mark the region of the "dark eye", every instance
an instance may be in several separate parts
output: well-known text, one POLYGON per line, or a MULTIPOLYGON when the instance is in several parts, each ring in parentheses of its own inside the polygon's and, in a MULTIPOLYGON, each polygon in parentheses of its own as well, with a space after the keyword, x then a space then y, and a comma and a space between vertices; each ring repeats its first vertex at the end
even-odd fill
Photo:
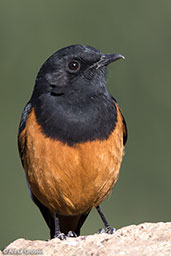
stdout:
POLYGON ((68 65, 69 70, 73 72, 77 72, 80 68, 80 63, 78 61, 74 60, 75 61, 71 61, 68 65))

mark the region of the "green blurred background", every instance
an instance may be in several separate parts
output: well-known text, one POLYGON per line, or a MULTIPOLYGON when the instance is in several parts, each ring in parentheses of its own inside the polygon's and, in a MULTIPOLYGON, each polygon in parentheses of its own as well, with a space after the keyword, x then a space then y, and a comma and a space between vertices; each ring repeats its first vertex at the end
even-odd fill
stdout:
MULTIPOLYGON (((112 1, 88 0, 84 1, 76 0, 71 1, 19 0, 0 0, 0 84, 1 138, 0 148, 1 152, 0 193, 1 200, 0 237, 1 248, 17 238, 36 239, 49 239, 49 231, 38 209, 30 200, 23 171, 18 154, 16 141, 18 125, 23 108, 31 95, 36 75, 42 63, 55 51, 65 46, 77 43, 85 44, 93 46, 105 53, 122 53, 127 60, 117 62, 110 66, 108 78, 108 89, 118 101, 127 121, 129 136, 128 142, 119 180, 113 191, 112 195, 102 204, 102 208, 111 225, 117 228, 127 225, 147 222, 170 221, 171 202, 170 204, 171 180, 170 166, 171 156, 170 152, 171 146, 170 132, 171 128, 171 69, 171 0, 148 0, 140 1, 134 0, 126 1, 120 0, 112 1)), ((94 209, 82 229, 82 234, 91 234, 97 231, 102 225, 101 220, 94 209)))

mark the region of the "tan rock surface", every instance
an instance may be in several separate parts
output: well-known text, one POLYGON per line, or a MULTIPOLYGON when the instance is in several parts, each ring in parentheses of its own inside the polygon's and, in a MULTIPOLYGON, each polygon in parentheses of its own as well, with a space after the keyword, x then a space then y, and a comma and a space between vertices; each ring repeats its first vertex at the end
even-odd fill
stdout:
POLYGON ((92 256, 99 256, 103 255, 112 256, 118 255, 116 256, 161 256, 166 255, 171 256, 171 223, 164 223, 146 223, 138 225, 133 225, 122 228, 116 231, 113 235, 103 234, 98 234, 86 236, 81 236, 77 238, 69 238, 65 241, 61 241, 58 239, 54 239, 47 241, 43 241, 37 240, 33 241, 22 239, 18 239, 6 247, 3 253, 7 255, 45 255, 72 256, 79 255, 83 256, 87 255, 92 256))

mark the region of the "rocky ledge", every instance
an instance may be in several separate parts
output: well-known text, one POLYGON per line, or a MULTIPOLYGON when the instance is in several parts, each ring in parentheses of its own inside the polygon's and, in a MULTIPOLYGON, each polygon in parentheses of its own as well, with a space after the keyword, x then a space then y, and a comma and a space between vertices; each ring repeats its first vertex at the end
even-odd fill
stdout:
POLYGON ((152 256, 161 256, 166 255, 171 256, 171 223, 165 223, 161 222, 159 223, 146 223, 138 225, 131 225, 120 229, 116 231, 113 235, 105 234, 97 234, 85 236, 81 236, 77 238, 68 238, 67 240, 61 241, 58 238, 47 241, 42 241, 38 240, 32 241, 21 238, 16 240, 6 247, 0 254, 3 255, 44 255, 73 256, 78 255, 101 256, 101 255, 108 256, 152 256))

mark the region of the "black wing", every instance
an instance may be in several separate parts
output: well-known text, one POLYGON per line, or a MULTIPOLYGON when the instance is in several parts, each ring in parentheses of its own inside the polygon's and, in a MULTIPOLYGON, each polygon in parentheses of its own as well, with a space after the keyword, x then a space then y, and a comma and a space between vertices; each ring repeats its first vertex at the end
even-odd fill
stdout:
POLYGON ((23 165, 23 159, 22 161, 23 156, 23 152, 24 148, 23 150, 20 139, 20 135, 21 133, 24 129, 26 125, 27 118, 29 114, 30 113, 32 108, 32 105, 29 101, 25 107, 22 113, 22 114, 19 126, 18 135, 18 146, 20 157, 23 165))
MULTIPOLYGON (((34 203, 36 204, 40 211, 48 226, 51 231, 52 232, 51 237, 54 236, 53 231, 55 229, 53 217, 51 215, 49 209, 42 204, 36 197, 32 192, 26 178, 26 180, 28 187, 30 196, 34 203)), ((27 118, 32 109, 32 104, 29 102, 28 102, 24 109, 22 114, 20 123, 19 127, 18 136, 18 147, 21 160, 24 168, 23 158, 23 154, 25 149, 23 144, 21 143, 20 136, 21 133, 25 128, 27 120, 27 118)))
MULTIPOLYGON (((124 117, 122 113, 120 107, 119 109, 122 116, 123 126, 124 127, 123 134, 123 143, 125 146, 127 141, 128 135, 128 134, 126 122, 124 117)), ((115 98, 111 95, 111 96, 114 101, 116 105, 117 103, 118 108, 119 106, 115 98)))

